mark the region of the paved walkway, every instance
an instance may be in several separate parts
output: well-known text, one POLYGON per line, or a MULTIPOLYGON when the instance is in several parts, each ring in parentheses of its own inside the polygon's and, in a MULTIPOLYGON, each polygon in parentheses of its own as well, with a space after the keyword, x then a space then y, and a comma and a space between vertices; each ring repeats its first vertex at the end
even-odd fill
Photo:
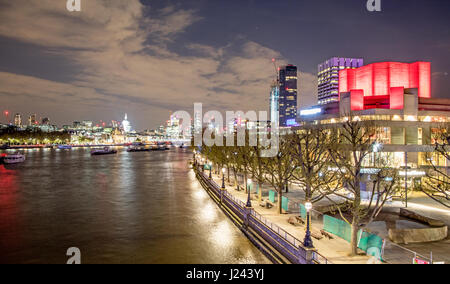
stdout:
MULTIPOLYGON (((422 215, 442 221, 450 228, 450 209, 434 201, 422 193, 414 193, 408 199, 408 209, 422 215)), ((450 263, 450 235, 444 240, 436 242, 428 243, 405 244, 401 245, 404 248, 415 252, 429 259, 432 255, 434 262, 441 262, 450 263)), ((399 208, 403 208, 405 204, 400 201, 394 201, 391 205, 386 208, 386 211, 391 211, 398 212, 399 208)), ((414 254, 410 252, 396 248, 391 248, 399 253, 399 257, 403 255, 403 263, 406 258, 411 259, 414 254)))
MULTIPOLYGON (((318 249, 318 252, 335 264, 364 264, 369 262, 370 258, 361 251, 361 255, 353 257, 349 257, 350 248, 350 244, 344 240, 336 237, 332 241, 325 238, 321 240, 313 239, 314 246, 318 249)), ((256 195, 252 195, 253 202, 253 206, 256 212, 266 218, 271 222, 275 224, 300 240, 303 240, 305 235, 305 227, 302 225, 292 225, 288 223, 288 219, 291 217, 299 216, 299 213, 293 214, 294 213, 278 215, 276 207, 269 209, 259 206, 258 200, 256 195)), ((247 199, 247 194, 243 191, 237 191, 233 185, 226 183, 226 188, 229 193, 240 200, 246 203, 247 199)), ((313 228, 317 227, 319 231, 324 225, 317 221, 313 221, 312 224, 313 228)), ((222 179, 218 176, 213 174, 214 181, 220 186, 222 185, 222 179)), ((265 195, 264 200, 269 199, 265 195)))
MULTIPOLYGON (((379 236, 386 239, 385 254, 385 260, 394 264, 405 264, 411 263, 415 253, 427 260, 433 255, 433 261, 443 261, 450 264, 450 236, 445 240, 437 242, 402 245, 397 245, 389 241, 385 224, 379 224, 385 222, 374 222, 369 229, 376 231, 379 236)), ((420 193, 415 193, 408 197, 408 209, 425 216, 444 221, 450 228, 450 210, 420 193)), ((304 228, 300 226, 296 227, 286 222, 290 216, 297 216, 300 214, 294 214, 278 215, 275 208, 269 210, 259 206, 257 201, 253 203, 257 208, 257 212, 269 219, 302 241, 304 237, 304 228)), ((339 261, 339 256, 343 255, 345 258, 351 246, 344 240, 338 238, 335 240, 313 240, 320 253, 327 257, 327 253, 331 255, 336 251, 337 263, 343 263, 350 260, 339 261)), ((289 193, 283 193, 283 196, 288 197, 290 202, 302 203, 304 200, 304 191, 294 185, 289 185, 289 193)), ((405 204, 400 201, 395 201, 385 207, 382 212, 394 212, 398 214, 401 208, 404 208, 405 204)), ((246 203, 247 195, 242 191, 236 191, 234 185, 229 184, 227 188, 228 191, 246 203)), ((263 185, 263 199, 268 199, 268 191, 272 189, 270 185, 263 185)), ((320 229, 323 227, 322 221, 317 220, 313 220, 313 226, 320 229)), ((315 205, 328 205, 329 203, 325 198, 315 205)), ((222 181, 218 176, 214 175, 214 178, 217 184, 221 185, 222 181)), ((234 184, 233 176, 230 177, 234 184)), ((254 196, 255 201, 258 199, 254 196)), ((412 223, 407 226, 412 226, 412 223)))

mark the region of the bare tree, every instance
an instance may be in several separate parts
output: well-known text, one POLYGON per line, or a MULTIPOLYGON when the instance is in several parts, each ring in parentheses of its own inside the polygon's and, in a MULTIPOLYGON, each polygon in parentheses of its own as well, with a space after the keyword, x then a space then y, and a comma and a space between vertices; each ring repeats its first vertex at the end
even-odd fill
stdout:
POLYGON ((319 201, 339 188, 338 176, 337 172, 328 170, 332 161, 329 150, 330 137, 331 131, 322 129, 315 127, 302 129, 299 133, 292 136, 293 142, 294 163, 296 167, 292 175, 294 183, 298 184, 305 193, 305 201, 314 203, 319 201))
POLYGON ((253 157, 252 156, 252 149, 250 146, 250 140, 249 131, 246 131, 245 139, 243 145, 239 145, 237 141, 238 141, 238 138, 236 134, 236 143, 237 147, 235 148, 237 154, 236 161, 238 168, 239 172, 243 173, 244 179, 244 183, 246 194, 249 189, 248 185, 248 181, 250 169, 250 165, 252 161, 253 157))
POLYGON ((362 191, 361 187, 363 164, 367 156, 372 152, 374 134, 376 133, 374 127, 368 124, 364 125, 357 117, 351 117, 339 127, 333 129, 333 134, 334 140, 330 148, 330 156, 340 177, 340 181, 342 185, 351 194, 345 195, 335 193, 336 195, 349 201, 351 205, 350 212, 353 220, 348 220, 343 216, 344 221, 351 225, 351 255, 357 255, 357 240, 358 232, 360 228, 362 219, 366 214, 362 201, 362 191))
POLYGON ((294 157, 293 152, 293 142, 292 134, 287 134, 281 137, 280 136, 279 146, 279 150, 278 155, 272 158, 265 158, 264 163, 267 173, 265 180, 275 189, 278 194, 278 199, 277 203, 278 213, 282 215, 282 202, 283 190, 287 181, 291 180, 292 173, 295 168, 293 165, 293 161, 294 157))
POLYGON ((442 126, 434 138, 435 142, 433 154, 426 156, 428 162, 432 169, 428 171, 426 176, 421 184, 416 184, 415 188, 423 192, 433 200, 450 209, 450 179, 448 167, 444 165, 450 162, 450 136, 449 127, 442 126), (443 165, 439 164, 439 160, 444 161, 443 165))
MULTIPOLYGON (((362 226, 363 227, 367 226, 374 221, 381 212, 387 201, 388 201, 397 193, 401 190, 400 177, 397 169, 390 168, 386 166, 383 166, 373 177, 372 182, 372 186, 370 191, 368 191, 369 195, 369 200, 367 206, 364 207, 362 211, 362 219, 367 218, 362 226)), ((386 160, 385 163, 387 166, 388 162, 386 160)))
POLYGON ((261 144, 259 140, 257 146, 250 146, 250 154, 251 160, 249 164, 249 170, 252 177, 256 181, 258 188, 258 201, 261 202, 262 198, 262 187, 266 179, 267 170, 265 166, 265 159, 262 154, 262 151, 264 148, 261 144))

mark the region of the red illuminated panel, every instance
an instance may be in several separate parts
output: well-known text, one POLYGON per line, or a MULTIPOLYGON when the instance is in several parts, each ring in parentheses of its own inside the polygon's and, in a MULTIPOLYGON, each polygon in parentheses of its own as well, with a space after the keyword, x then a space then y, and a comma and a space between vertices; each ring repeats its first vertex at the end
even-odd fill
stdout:
POLYGON ((370 109, 390 109, 390 97, 388 96, 365 96, 364 99, 364 108, 365 110, 370 109))
POLYGON ((400 110, 404 108, 404 88, 402 87, 394 87, 390 89, 390 109, 395 109, 400 110))
POLYGON ((427 62, 418 62, 410 64, 409 69, 409 88, 418 88, 419 92, 419 97, 424 98, 431 98, 431 63, 427 62))
POLYGON ((373 70, 374 65, 372 64, 355 69, 356 84, 355 89, 359 89, 364 91, 364 96, 372 96, 373 94, 373 89, 374 75, 373 70))
POLYGON ((391 62, 389 65, 389 70, 390 82, 389 87, 398 87, 411 88, 410 77, 410 64, 391 62))
POLYGON ((419 97, 426 98, 431 98, 431 63, 429 62, 420 62, 418 63, 419 83, 419 97))
POLYGON ((414 86, 418 87, 419 83, 419 82, 418 63, 414 63, 409 65, 409 83, 408 88, 414 86))
POLYGON ((356 86, 355 69, 344 69, 339 72, 339 93, 346 92, 351 92, 349 91, 356 88, 356 86))
MULTIPOLYGON (((427 62, 406 63, 392 62, 383 62, 367 65, 356 69, 342 70, 340 73, 340 79, 339 92, 350 92, 353 90, 362 90, 365 97, 376 96, 385 96, 390 95, 391 88, 418 88, 419 97, 424 98, 431 98, 431 63, 427 62)), ((396 107, 403 105, 400 101, 399 97, 393 99, 396 107)), ((399 93, 399 90, 394 91, 399 93)))
POLYGON ((351 98, 351 110, 354 111, 364 110, 364 91, 362 90, 351 90, 350 94, 351 98))
POLYGON ((383 96, 388 95, 389 91, 390 77, 389 67, 389 63, 375 63, 377 64, 373 64, 373 87, 372 96, 383 96))

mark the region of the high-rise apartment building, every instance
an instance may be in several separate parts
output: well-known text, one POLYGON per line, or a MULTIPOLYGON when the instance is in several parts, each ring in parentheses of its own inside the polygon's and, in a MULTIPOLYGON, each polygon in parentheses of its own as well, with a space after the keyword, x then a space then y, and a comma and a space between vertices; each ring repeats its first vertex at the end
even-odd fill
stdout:
POLYGON ((346 69, 353 69, 357 68, 362 67, 364 63, 363 59, 357 58, 348 58, 334 57, 317 66, 318 68, 318 104, 321 105, 339 101, 339 71, 346 69))

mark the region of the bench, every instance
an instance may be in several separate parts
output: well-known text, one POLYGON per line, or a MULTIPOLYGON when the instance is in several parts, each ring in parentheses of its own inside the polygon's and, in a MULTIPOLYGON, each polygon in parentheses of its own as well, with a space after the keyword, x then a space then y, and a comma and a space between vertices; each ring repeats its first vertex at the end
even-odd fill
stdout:
POLYGON ((312 229, 311 232, 311 236, 316 239, 319 240, 320 240, 324 237, 323 236, 319 231, 312 229))
POLYGON ((289 218, 288 219, 288 223, 294 226, 296 226, 297 222, 296 223, 296 218, 295 217, 291 217, 289 218))
POLYGON ((305 221, 299 216, 294 217, 296 218, 297 222, 303 225, 305 224, 305 221))
POLYGON ((334 239, 332 235, 322 229, 321 231, 320 229, 320 233, 325 237, 331 240, 332 239, 334 239))

